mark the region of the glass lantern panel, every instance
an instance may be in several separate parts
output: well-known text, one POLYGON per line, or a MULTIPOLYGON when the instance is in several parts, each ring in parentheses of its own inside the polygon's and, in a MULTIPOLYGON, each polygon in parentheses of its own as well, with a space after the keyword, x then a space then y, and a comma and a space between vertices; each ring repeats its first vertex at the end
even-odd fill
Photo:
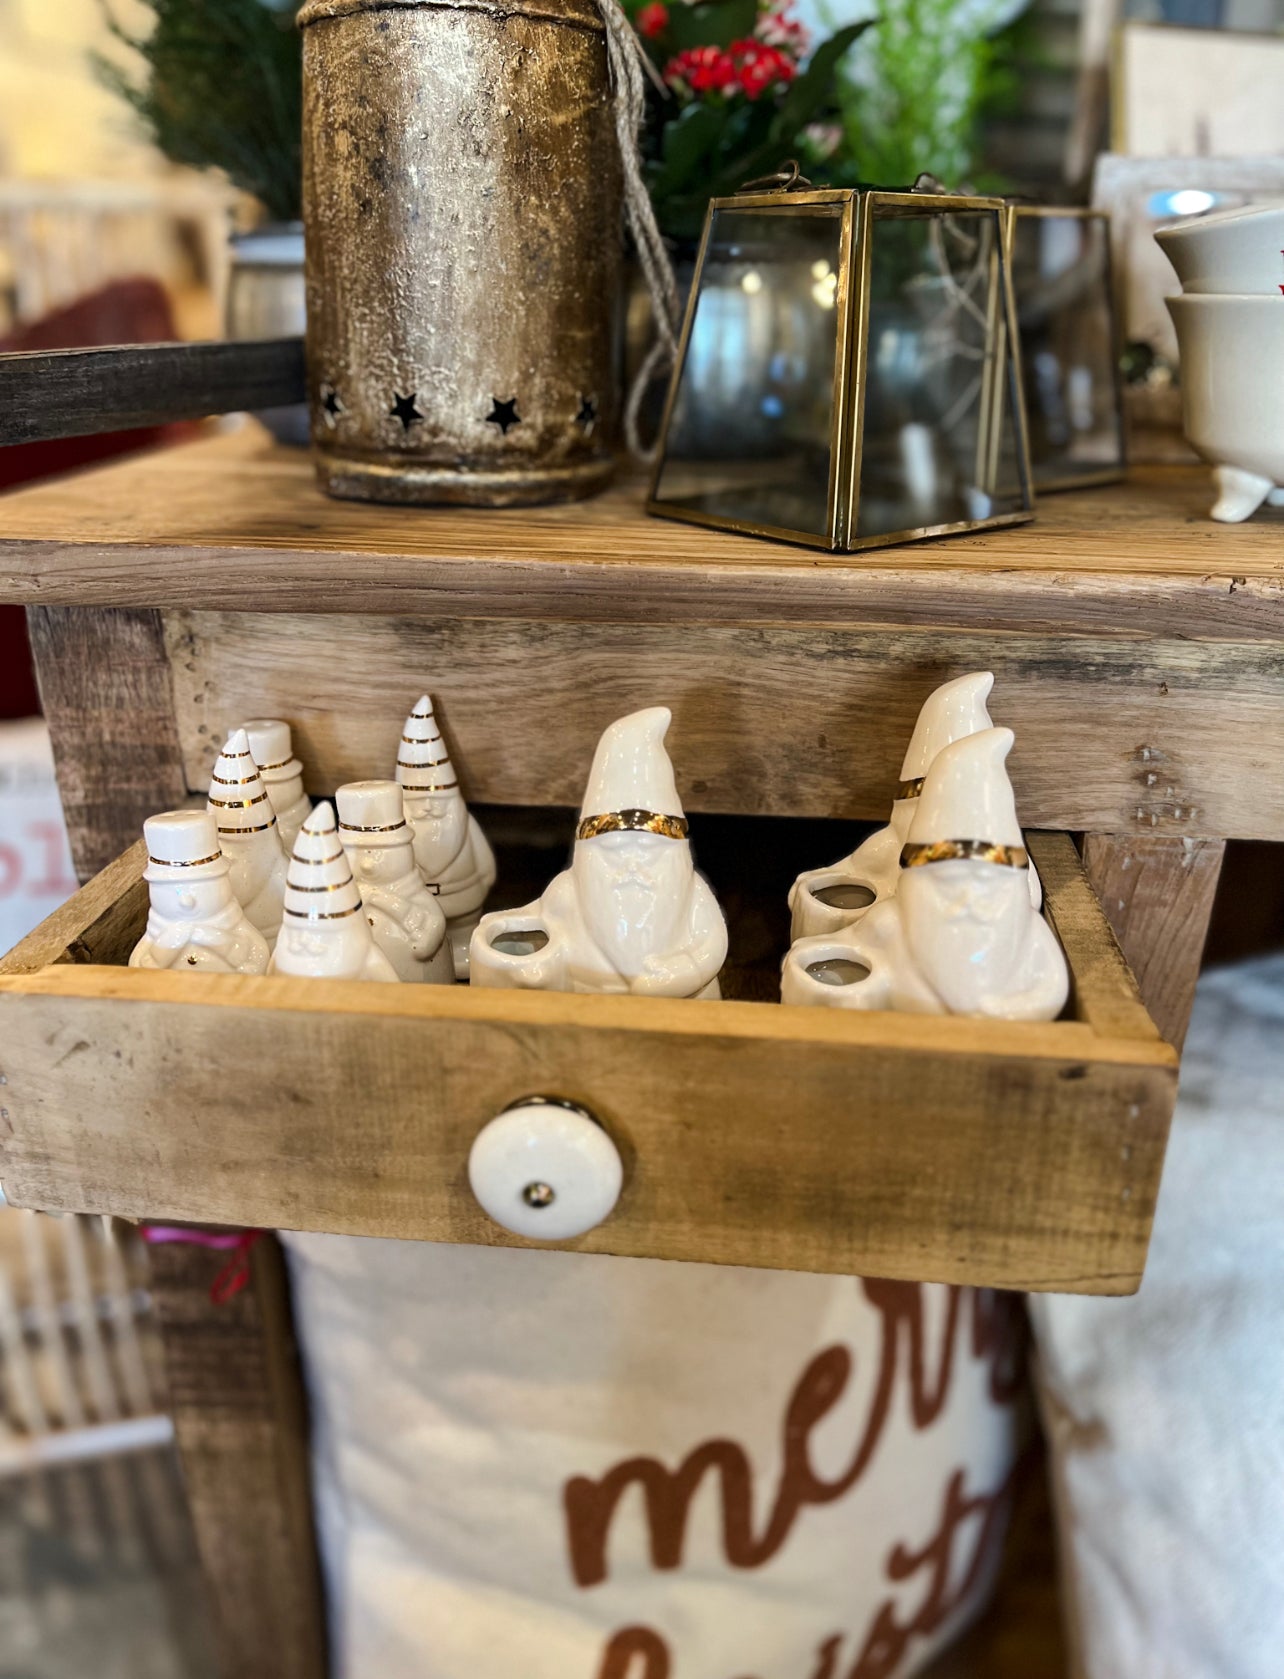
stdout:
POLYGON ((945 212, 875 202, 872 207, 867 354, 862 428, 857 541, 972 523, 1025 510, 1012 408, 1010 368, 1004 351, 1000 216, 997 210, 945 212))
POLYGON ((1021 339, 1025 402, 1035 486, 1065 482, 1123 466, 1123 446, 1108 260, 1108 230, 1104 218, 1020 212, 1015 215, 1012 255, 1013 284, 1021 339))
POLYGON ((828 531, 842 204, 715 210, 699 282, 699 292, 654 500, 738 525, 825 536, 828 531))

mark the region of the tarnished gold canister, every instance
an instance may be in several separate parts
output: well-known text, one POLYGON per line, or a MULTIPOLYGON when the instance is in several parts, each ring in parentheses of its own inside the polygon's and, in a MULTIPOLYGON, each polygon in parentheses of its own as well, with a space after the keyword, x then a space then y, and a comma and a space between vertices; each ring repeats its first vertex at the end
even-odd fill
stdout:
POLYGON ((621 165, 608 86, 606 36, 596 0, 310 0, 299 15, 304 34, 304 211, 307 241, 309 378, 314 442, 321 483, 333 495, 384 501, 502 506, 581 497, 606 484, 619 405, 613 347, 621 267, 621 165))

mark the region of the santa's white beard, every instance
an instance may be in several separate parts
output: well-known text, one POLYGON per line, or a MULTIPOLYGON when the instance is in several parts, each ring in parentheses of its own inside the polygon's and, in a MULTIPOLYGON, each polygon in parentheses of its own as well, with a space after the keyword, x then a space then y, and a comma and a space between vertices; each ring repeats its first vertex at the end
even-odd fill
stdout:
POLYGON ((652 834, 620 833, 576 843, 571 870, 582 920, 597 947, 619 974, 632 979, 642 972, 648 956, 671 953, 683 940, 694 868, 688 843, 652 834))
POLYGON ((310 977, 319 973, 329 977, 354 977, 361 973, 370 951, 370 941, 364 926, 352 915, 330 923, 292 922, 287 915, 277 942, 274 971, 283 974, 295 973, 310 977))
POLYGON ((405 809, 413 829, 414 861, 429 883, 439 880, 461 852, 468 837, 469 812, 462 796, 454 791, 445 795, 405 796, 405 809))
POLYGON ((906 942, 920 972, 952 1013, 975 1013, 982 997, 994 995, 1022 982, 1021 970, 1028 950, 1029 919, 1032 913, 1026 871, 979 861, 958 859, 909 869, 903 872, 897 891, 906 942))

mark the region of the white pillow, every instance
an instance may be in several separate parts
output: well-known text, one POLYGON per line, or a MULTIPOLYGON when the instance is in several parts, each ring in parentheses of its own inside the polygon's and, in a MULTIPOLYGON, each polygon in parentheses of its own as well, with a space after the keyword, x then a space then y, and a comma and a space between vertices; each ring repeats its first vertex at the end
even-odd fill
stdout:
POLYGON ((1042 1296, 1031 1300, 1041 1363, 1041 1400, 1054 1458, 1064 1569, 1081 1672, 1089 1679, 1279 1679, 1284 1672, 1284 954, 1207 973, 1199 983, 1146 1273, 1138 1296, 1118 1300, 1042 1296))
POLYGON ((988 1541, 999 1539, 1017 1426, 1011 1339, 977 1355, 976 1330, 1014 1322, 1014 1300, 960 1290, 540 1251, 466 1248, 323 1236, 288 1236, 297 1320, 312 1397, 316 1497, 338 1679, 735 1679, 749 1672, 781 1679, 890 1679, 913 1672, 971 1617, 988 1587, 988 1556, 973 1568, 990 1512, 988 1541), (713 1459, 686 1504, 672 1472, 713 1459), (872 1445, 861 1473, 843 1490, 865 1435, 872 1445), (654 1481, 650 1521, 636 1474, 654 1481))

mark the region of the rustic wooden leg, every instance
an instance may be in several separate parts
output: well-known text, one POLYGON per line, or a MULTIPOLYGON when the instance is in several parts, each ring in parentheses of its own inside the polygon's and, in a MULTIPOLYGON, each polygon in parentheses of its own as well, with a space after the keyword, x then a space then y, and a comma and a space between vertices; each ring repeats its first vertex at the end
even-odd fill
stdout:
POLYGON ((74 863, 83 883, 139 837, 145 817, 184 804, 187 796, 160 612, 146 610, 67 607, 30 607, 27 620, 43 710, 49 726, 74 863))
POLYGON ((1140 987, 1143 1000, 1164 1037, 1179 1048, 1184 1040, 1225 847, 1225 841, 1091 834, 1084 838, 1083 863, 1140 987))
POLYGON ((221 1679, 324 1679, 326 1660, 321 1585, 312 1523, 305 1400, 291 1328, 284 1258, 275 1237, 263 1236, 250 1252, 251 1283, 221 1305, 211 1301, 211 1285, 228 1262, 228 1254, 177 1242, 152 1246, 153 1293, 164 1337, 170 1403, 183 1465, 189 1505, 215 1617, 221 1679))

